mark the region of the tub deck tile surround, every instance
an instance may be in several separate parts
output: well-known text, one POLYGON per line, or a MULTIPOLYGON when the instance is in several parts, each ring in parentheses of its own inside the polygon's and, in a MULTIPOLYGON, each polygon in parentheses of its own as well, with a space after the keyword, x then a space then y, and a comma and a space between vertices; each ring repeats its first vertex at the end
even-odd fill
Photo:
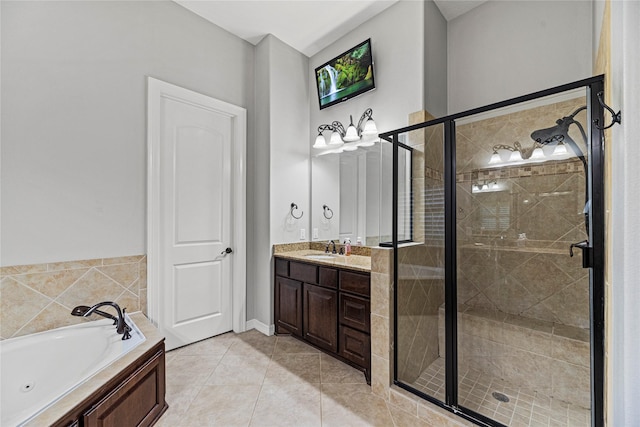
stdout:
POLYGON ((165 339, 142 313, 134 313, 129 316, 145 336, 146 340, 127 354, 114 362, 106 368, 99 372, 93 377, 62 398, 52 406, 26 424, 25 427, 38 427, 51 425, 62 417, 79 403, 99 390, 136 360, 163 340, 165 339))
POLYGON ((101 259, 80 260, 4 267, 0 267, 0 339, 6 339, 79 323, 87 320, 69 315, 71 309, 78 305, 88 305, 107 300, 115 301, 129 312, 146 311, 147 270, 145 254, 101 259))

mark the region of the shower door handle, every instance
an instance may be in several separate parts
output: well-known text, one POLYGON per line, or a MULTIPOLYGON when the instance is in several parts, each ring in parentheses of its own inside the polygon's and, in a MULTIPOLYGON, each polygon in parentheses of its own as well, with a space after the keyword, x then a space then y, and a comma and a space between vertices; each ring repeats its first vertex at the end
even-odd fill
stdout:
POLYGON ((573 248, 578 248, 582 250, 582 260, 583 268, 593 268, 593 248, 589 246, 588 239, 580 242, 571 244, 569 251, 571 257, 575 256, 574 255, 573 248))

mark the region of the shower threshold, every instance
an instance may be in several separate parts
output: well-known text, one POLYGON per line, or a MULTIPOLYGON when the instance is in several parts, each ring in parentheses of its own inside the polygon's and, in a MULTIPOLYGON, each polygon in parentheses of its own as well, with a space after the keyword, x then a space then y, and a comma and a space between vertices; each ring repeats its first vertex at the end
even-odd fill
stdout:
MULTIPOLYGON (((460 406, 467 408, 511 427, 565 426, 570 427, 582 427, 590 425, 590 410, 586 408, 562 401, 522 386, 517 386, 495 378, 474 369, 460 370, 459 395, 459 402, 460 406), (509 399, 505 403, 503 396, 509 399)), ((418 379, 413 383, 407 384, 420 391, 443 401, 445 400, 445 358, 438 358, 424 370, 418 379)))

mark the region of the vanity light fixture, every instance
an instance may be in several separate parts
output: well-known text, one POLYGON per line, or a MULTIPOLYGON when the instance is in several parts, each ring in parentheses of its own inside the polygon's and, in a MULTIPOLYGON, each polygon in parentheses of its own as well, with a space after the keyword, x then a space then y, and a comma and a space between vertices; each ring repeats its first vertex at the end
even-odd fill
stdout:
POLYGON ((505 189, 504 184, 495 180, 483 181, 478 181, 473 183, 471 188, 473 194, 478 193, 495 192, 504 191, 505 189))
POLYGON ((525 148, 517 141, 512 145, 508 145, 500 144, 493 146, 493 153, 488 161, 488 165, 495 166, 505 166, 544 162, 548 160, 562 160, 571 157, 573 154, 568 151, 563 143, 563 136, 557 136, 555 142, 556 146, 551 154, 545 154, 542 147, 549 142, 543 143, 535 140, 531 147, 525 148), (508 156, 504 161, 501 152, 509 152, 508 156))
POLYGON ((359 120, 357 126, 354 125, 352 116, 350 116, 350 125, 345 129, 341 122, 334 121, 330 124, 323 124, 318 127, 318 134, 312 147, 318 149, 341 148, 332 152, 355 151, 359 146, 366 147, 374 145, 377 141, 378 131, 375 123, 372 117, 372 109, 368 108, 362 115, 359 120), (323 133, 327 131, 331 131, 330 139, 328 143, 323 133))

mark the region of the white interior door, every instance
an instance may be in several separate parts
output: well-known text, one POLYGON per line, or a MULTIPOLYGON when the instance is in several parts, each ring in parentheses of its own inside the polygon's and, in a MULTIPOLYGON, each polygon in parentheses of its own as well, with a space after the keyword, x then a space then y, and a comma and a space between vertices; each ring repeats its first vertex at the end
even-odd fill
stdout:
POLYGON ((148 259, 156 273, 158 306, 156 323, 165 337, 167 350, 233 330, 233 264, 234 252, 228 253, 227 248, 234 250, 233 219, 233 152, 238 108, 206 96, 167 83, 149 79, 150 111, 150 129, 152 133, 150 162, 153 197, 158 198, 150 204, 150 209, 157 209, 153 219, 155 229, 150 229, 157 253, 148 259))

